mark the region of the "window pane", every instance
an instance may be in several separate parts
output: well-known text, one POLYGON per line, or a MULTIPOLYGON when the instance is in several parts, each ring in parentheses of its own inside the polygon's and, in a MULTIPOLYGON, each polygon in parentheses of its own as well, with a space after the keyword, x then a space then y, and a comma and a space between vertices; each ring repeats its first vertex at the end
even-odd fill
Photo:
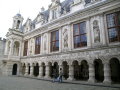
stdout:
POLYGON ((75 38, 74 36, 74 43, 75 47, 80 47, 80 36, 76 36, 75 38))
POLYGON ((81 45, 83 46, 87 46, 87 39, 86 35, 81 35, 81 45))
POLYGON ((78 24, 75 24, 74 26, 73 24, 74 36, 76 35, 79 35, 79 29, 78 24))
POLYGON ((82 34, 86 33, 86 24, 87 23, 83 22, 81 23, 80 24, 80 34, 82 34))
POLYGON ((109 14, 111 15, 107 15, 107 20, 108 28, 116 26, 115 25, 115 14, 109 14))
POLYGON ((117 35, 118 37, 117 33, 116 28, 111 28, 113 29, 109 29, 109 38, 110 42, 118 41, 117 40, 117 35))
POLYGON ((59 40, 59 31, 56 31, 56 40, 59 40))
POLYGON ((41 41, 41 37, 39 36, 40 37, 36 37, 35 46, 35 54, 40 54, 40 49, 41 41))
POLYGON ((28 41, 25 41, 24 44, 24 51, 23 56, 27 56, 27 52, 28 46, 28 41))
POLYGON ((118 25, 120 25, 120 11, 118 14, 118 25))
POLYGON ((52 41, 55 41, 56 39, 56 34, 57 33, 53 32, 51 34, 52 41))
POLYGON ((51 41, 51 51, 58 51, 59 49, 59 31, 58 30, 53 32, 52 31, 51 36, 52 40, 51 41))
POLYGON ((56 50, 59 50, 59 41, 57 41, 56 44, 56 50))

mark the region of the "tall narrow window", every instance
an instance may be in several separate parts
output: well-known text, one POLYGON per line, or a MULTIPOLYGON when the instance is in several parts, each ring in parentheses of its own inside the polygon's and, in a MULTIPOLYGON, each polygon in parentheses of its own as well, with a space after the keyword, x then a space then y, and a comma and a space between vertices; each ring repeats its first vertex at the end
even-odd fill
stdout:
POLYGON ((54 51, 58 51, 59 49, 59 31, 57 30, 58 31, 51 32, 51 52, 54 51))
POLYGON ((52 19, 55 19, 56 17, 56 9, 52 10, 52 19))
POLYGON ((35 54, 40 54, 40 50, 41 42, 41 37, 39 35, 37 38, 36 36, 35 45, 35 54))
POLYGON ((82 47, 87 46, 87 42, 86 31, 86 22, 80 22, 82 23, 74 24, 73 26, 73 30, 74 44, 74 48, 82 47))
POLYGON ((24 51, 23 56, 27 56, 28 45, 28 41, 25 41, 24 44, 24 51))
POLYGON ((108 32, 109 42, 120 42, 120 11, 118 12, 112 13, 107 15, 107 26, 108 32))

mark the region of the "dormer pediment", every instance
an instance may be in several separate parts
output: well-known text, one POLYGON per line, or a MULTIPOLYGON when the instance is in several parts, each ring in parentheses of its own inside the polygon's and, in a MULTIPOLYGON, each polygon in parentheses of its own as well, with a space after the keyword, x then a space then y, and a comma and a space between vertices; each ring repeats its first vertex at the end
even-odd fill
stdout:
POLYGON ((23 25, 28 26, 31 24, 31 19, 28 18, 26 21, 27 22, 23 25))
POLYGON ((54 2, 53 1, 49 7, 49 9, 55 8, 59 6, 60 6, 60 2, 56 0, 54 2))

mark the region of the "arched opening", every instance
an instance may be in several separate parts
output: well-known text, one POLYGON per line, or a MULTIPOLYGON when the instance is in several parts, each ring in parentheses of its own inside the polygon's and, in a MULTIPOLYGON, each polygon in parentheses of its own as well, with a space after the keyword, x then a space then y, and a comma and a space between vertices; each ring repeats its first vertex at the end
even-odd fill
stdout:
POLYGON ((12 75, 17 75, 17 64, 14 64, 13 67, 12 71, 12 75))
POLYGON ((19 46, 20 46, 18 41, 14 42, 14 46, 13 50, 14 48, 13 53, 16 57, 17 56, 19 55, 19 46))
POLYGON ((118 59, 114 58, 110 60, 110 65, 111 75, 111 79, 113 83, 120 83, 120 63, 118 59))
POLYGON ((35 67, 34 65, 34 76, 38 76, 39 74, 39 64, 37 63, 35 67))
POLYGON ((20 20, 18 20, 17 23, 16 29, 18 29, 20 24, 20 20))
POLYGON ((80 69, 80 79, 83 80, 88 80, 89 76, 88 68, 88 64, 86 60, 84 60, 81 62, 80 69))
POLYGON ((45 76, 45 74, 46 68, 45 63, 42 63, 43 72, 43 76, 45 76))
POLYGON ((66 80, 69 76, 69 67, 66 61, 65 61, 61 64, 63 64, 63 76, 66 80))
POLYGON ((52 74, 53 73, 52 75, 55 75, 57 78, 59 75, 59 66, 57 62, 55 62, 53 66, 52 74))
POLYGON ((28 75, 30 75, 30 64, 28 64, 28 75))
POLYGON ((78 61, 73 61, 74 73, 74 77, 76 80, 80 80, 80 64, 79 66, 78 61))
POLYGON ((103 82, 104 78, 104 74, 102 61, 100 59, 96 59, 94 62, 95 72, 95 78, 97 81, 98 82, 103 82))
POLYGON ((22 69, 22 74, 25 75, 25 71, 26 67, 25 64, 23 64, 22 69))

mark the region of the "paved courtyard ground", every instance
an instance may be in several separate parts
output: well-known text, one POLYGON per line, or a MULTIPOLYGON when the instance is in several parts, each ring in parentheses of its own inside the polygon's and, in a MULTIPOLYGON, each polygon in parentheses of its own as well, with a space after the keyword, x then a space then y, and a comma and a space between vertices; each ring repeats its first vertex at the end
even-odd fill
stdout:
POLYGON ((57 83, 53 83, 50 81, 46 81, 33 79, 21 77, 8 76, 10 77, 4 76, 0 76, 0 90, 120 90, 120 88, 116 87, 111 87, 97 86, 83 85, 79 84, 67 83, 59 83, 55 82, 57 83))

